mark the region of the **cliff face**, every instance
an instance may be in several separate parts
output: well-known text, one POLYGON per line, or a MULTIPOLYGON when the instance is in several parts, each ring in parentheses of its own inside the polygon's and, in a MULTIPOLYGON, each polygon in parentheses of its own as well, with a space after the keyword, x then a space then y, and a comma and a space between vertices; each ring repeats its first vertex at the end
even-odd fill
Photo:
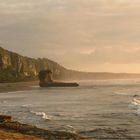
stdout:
POLYGON ((127 79, 140 78, 140 74, 136 74, 118 73, 119 74, 111 73, 95 73, 81 72, 77 71, 69 70, 58 64, 57 63, 46 58, 32 59, 34 58, 25 57, 13 52, 11 52, 0 47, 0 82, 8 82, 25 81, 30 80, 37 79, 38 72, 41 70, 47 69, 51 69, 51 70, 53 73, 53 77, 54 79, 73 80, 89 80, 95 79, 93 80, 100 79, 127 79))
POLYGON ((0 82, 9 81, 13 80, 13 81, 17 80, 32 79, 37 77, 39 71, 45 69, 51 69, 53 73, 53 75, 55 79, 59 79, 64 78, 66 69, 58 64, 57 63, 45 58, 40 59, 36 59, 25 57, 22 56, 16 53, 11 52, 0 47, 0 82), (8 75, 9 77, 9 78, 7 77, 8 75), (10 79, 11 78, 13 79, 10 79))

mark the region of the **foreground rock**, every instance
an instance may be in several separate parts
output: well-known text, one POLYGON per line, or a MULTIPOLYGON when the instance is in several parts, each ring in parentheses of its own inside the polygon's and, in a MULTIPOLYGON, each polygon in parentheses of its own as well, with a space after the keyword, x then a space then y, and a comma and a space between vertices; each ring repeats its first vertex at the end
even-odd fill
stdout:
MULTIPOLYGON (((80 135, 67 132, 50 131, 38 128, 37 127, 25 124, 22 124, 16 121, 13 121, 12 117, 8 116, 2 116, 1 114, 0 119, 0 130, 4 131, 5 132, 18 133, 26 135, 34 136, 38 138, 40 138, 44 140, 86 140, 88 139, 80 136, 80 135)), ((2 139, 1 137, 0 139, 2 139)))
POLYGON ((0 122, 12 122, 12 117, 11 116, 1 115, 0 116, 0 122))
POLYGON ((0 130, 0 140, 44 140, 33 136, 25 135, 18 133, 9 132, 2 130, 0 130))

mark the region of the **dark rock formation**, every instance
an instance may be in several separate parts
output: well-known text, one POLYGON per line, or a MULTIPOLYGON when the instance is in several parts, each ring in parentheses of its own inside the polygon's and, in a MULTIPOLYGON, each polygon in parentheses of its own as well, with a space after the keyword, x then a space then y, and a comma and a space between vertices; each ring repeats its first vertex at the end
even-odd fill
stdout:
MULTIPOLYGON (((45 140, 87 140, 88 138, 80 136, 81 135, 67 132, 51 131, 38 128, 37 127, 26 124, 22 124, 16 121, 12 121, 10 120, 5 122, 5 121, 0 122, 0 131, 1 129, 6 131, 19 133, 27 135, 35 136, 39 138, 41 138, 45 140)), ((7 119, 7 116, 3 116, 3 118, 7 119)))
POLYGON ((54 78, 57 79, 64 78, 64 71, 68 71, 66 69, 55 62, 45 58, 34 59, 32 58, 24 57, 16 53, 11 52, 4 49, 0 47, 0 82, 7 82, 22 81, 31 79, 31 80, 36 78, 40 70, 49 69, 51 69, 53 73, 54 78))
POLYGON ((1 124, 3 122, 12 122, 12 117, 11 116, 1 115, 0 116, 0 120, 1 124))

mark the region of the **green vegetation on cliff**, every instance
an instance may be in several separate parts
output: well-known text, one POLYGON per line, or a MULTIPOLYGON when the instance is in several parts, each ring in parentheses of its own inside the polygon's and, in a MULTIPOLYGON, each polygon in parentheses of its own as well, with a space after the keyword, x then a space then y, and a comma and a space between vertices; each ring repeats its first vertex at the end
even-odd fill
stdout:
POLYGON ((42 70, 46 69, 50 69, 53 71, 53 75, 55 79, 59 79, 64 78, 64 74, 63 75, 61 74, 66 72, 63 71, 67 71, 67 70, 58 64, 48 59, 44 58, 40 59, 36 59, 25 57, 22 56, 16 53, 11 52, 0 47, 0 82, 11 82, 22 81, 33 80, 37 78, 38 74, 39 71, 42 70))
POLYGON ((38 76, 38 74, 40 70, 49 69, 53 72, 53 77, 54 79, 63 80, 90 80, 95 79, 93 80, 100 79, 121 79, 140 78, 140 74, 136 74, 118 73, 119 74, 111 73, 104 73, 82 72, 70 70, 67 69, 57 63, 46 58, 42 58, 36 59, 22 56, 16 53, 6 50, 1 47, 0 48, 0 82, 12 82, 23 81, 36 80, 38 76))
POLYGON ((29 76, 26 76, 22 74, 18 73, 14 70, 13 70, 12 66, 7 66, 9 67, 0 70, 0 81, 1 83, 10 82, 15 82, 24 81, 35 80, 38 78, 35 76, 31 76, 33 75, 29 76))
POLYGON ((12 67, 8 66, 8 67, 0 70, 0 82, 8 82, 6 81, 10 82, 14 82, 19 80, 18 79, 15 72, 13 71, 12 67))

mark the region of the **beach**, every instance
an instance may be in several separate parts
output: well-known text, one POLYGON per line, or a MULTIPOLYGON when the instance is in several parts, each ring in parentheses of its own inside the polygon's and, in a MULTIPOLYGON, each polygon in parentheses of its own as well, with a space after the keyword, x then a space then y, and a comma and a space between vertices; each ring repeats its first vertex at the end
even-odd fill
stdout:
POLYGON ((38 83, 40 82, 36 81, 32 81, 28 82, 24 82, 10 83, 0 83, 0 93, 5 92, 19 91, 24 90, 32 90, 34 86, 38 86, 38 83))
MULTIPOLYGON (((86 138, 78 136, 78 135, 70 133, 66 133, 54 132, 48 131, 44 129, 40 129, 34 126, 29 125, 27 124, 23 124, 14 120, 15 121, 5 122, 0 122, 0 140, 45 140, 69 140, 67 139, 74 140, 82 140, 86 139, 86 138)), ((34 90, 34 87, 38 86, 38 81, 33 81, 31 82, 27 82, 9 83, 1 83, 0 86, 0 93, 7 93, 7 92, 12 94, 12 92, 23 91, 21 90, 25 91, 34 90)), ((2 116, 4 116, 3 114, 2 116)))
MULTIPOLYGON (((17 83, 0 83, 0 93, 5 92, 9 92, 23 90, 27 90, 31 89, 30 85, 36 85, 36 82, 19 82, 17 83)), ((9 130, 3 129, 1 127, 0 132, 0 139, 3 140, 9 140, 7 139, 14 140, 22 140, 20 139, 25 140, 40 140, 42 139, 32 136, 23 134, 14 132, 9 132, 9 130)))
MULTIPOLYGON (((140 139, 140 122, 139 124, 140 118, 139 114, 140 106, 133 101, 133 95, 140 95, 140 80, 130 80, 103 80, 83 81, 79 81, 80 86, 75 88, 41 88, 38 86, 38 82, 16 83, 10 84, 1 84, 0 103, 1 109, 0 114, 12 116, 15 121, 22 126, 24 124, 24 126, 35 126, 36 130, 45 132, 46 136, 54 136, 54 133, 60 136, 55 139, 62 140, 68 140, 68 138, 64 138, 63 136, 69 136, 69 139, 80 140, 81 138, 95 140, 110 140, 114 139, 123 140, 136 140, 140 139)), ((45 137, 39 136, 35 133, 29 134, 22 131, 16 131, 17 132, 26 135, 30 135, 38 138, 45 139, 45 137)), ((13 130, 13 126, 10 130, 10 134, 13 130)), ((7 132, 7 127, 5 127, 5 131, 7 132)), ((4 125, 8 126, 5 122, 4 125)))

